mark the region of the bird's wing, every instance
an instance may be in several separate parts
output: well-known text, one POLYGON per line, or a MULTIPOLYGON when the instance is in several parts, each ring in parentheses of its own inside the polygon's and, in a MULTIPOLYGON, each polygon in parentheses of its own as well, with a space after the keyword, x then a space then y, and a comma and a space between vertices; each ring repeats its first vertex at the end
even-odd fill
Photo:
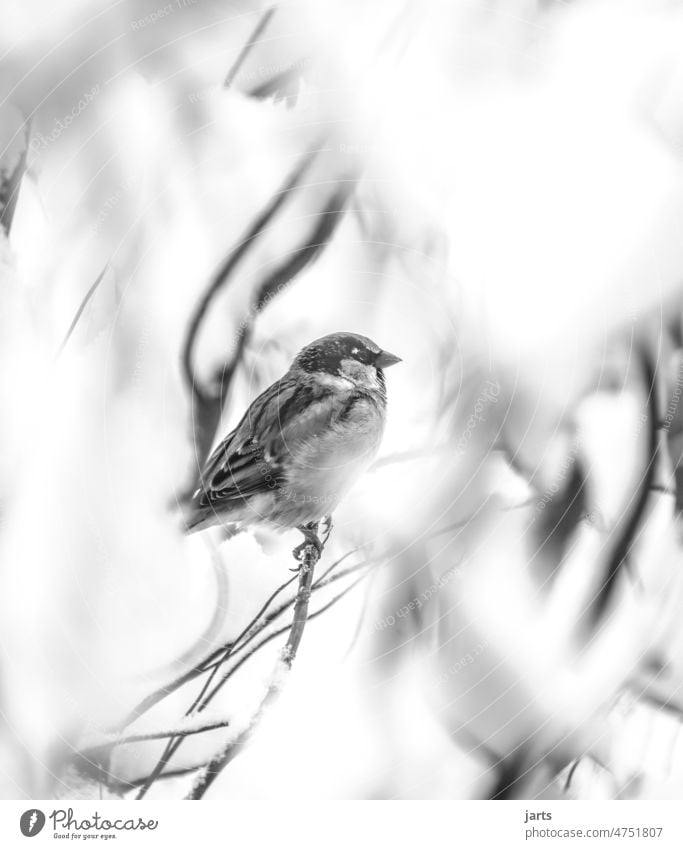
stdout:
POLYGON ((201 508, 227 506, 233 501, 268 492, 284 483, 288 458, 297 447, 323 431, 344 411, 346 398, 328 387, 287 375, 263 392, 252 404, 238 425, 218 446, 209 460, 201 476, 201 486, 196 495, 196 504, 201 508))

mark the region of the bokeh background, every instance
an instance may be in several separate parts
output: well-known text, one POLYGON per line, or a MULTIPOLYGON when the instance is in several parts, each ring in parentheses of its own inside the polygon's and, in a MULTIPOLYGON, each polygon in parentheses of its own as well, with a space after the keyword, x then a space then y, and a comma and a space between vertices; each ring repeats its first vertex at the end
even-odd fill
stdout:
MULTIPOLYGON (((389 417, 380 457, 340 507, 319 569, 354 570, 314 592, 308 624, 293 669, 247 745, 209 789, 210 798, 669 798, 683 792, 681 541, 683 213, 683 9, 677 0, 323 0, 267 4, 209 0, 8 1, 0 41, 0 794, 5 798, 134 797, 152 773, 172 732, 221 725, 188 736, 145 790, 148 798, 184 798, 207 760, 251 723, 286 636, 273 638, 244 662, 201 715, 184 717, 206 675, 195 677, 123 727, 136 704, 186 673, 243 630, 288 573, 297 534, 183 535, 182 504, 204 454, 306 342, 337 329, 363 333, 404 359, 388 373, 389 417), (196 335, 189 328, 205 302, 196 335)), ((291 607, 275 622, 259 620, 265 636, 288 623, 291 607)))

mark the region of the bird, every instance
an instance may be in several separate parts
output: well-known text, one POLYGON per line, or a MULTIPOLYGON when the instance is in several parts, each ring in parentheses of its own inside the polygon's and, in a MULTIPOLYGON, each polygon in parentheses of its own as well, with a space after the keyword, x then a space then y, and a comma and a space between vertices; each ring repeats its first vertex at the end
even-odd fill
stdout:
POLYGON ((256 525, 277 530, 298 529, 304 536, 304 543, 293 552, 297 558, 306 544, 313 544, 321 554, 322 546, 317 530, 324 517, 330 530, 332 512, 377 454, 384 431, 387 408, 385 369, 403 360, 364 336, 349 332, 335 332, 311 342, 298 353, 285 375, 268 387, 252 402, 235 428, 219 443, 200 473, 198 489, 192 494, 185 526, 190 534, 219 524, 231 535, 256 525))

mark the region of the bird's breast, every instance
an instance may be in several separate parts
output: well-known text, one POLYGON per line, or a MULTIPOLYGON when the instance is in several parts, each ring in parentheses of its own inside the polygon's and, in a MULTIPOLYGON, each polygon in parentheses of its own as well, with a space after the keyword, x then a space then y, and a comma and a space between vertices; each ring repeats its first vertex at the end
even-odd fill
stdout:
POLYGON ((311 436, 292 446, 288 475, 288 485, 295 495, 324 502, 331 511, 362 472, 366 469, 377 453, 383 432, 385 415, 382 400, 361 396, 350 398, 340 405, 339 413, 324 430, 311 436))

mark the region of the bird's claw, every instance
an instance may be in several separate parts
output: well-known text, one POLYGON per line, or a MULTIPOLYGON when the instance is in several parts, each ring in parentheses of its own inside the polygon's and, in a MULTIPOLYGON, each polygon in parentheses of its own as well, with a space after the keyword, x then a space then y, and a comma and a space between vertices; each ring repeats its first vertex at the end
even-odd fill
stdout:
POLYGON ((318 524, 311 526, 301 526, 297 529, 304 535, 304 541, 294 549, 292 553, 294 558, 300 562, 300 566, 291 571, 298 571, 304 563, 304 552, 307 547, 312 546, 317 550, 318 559, 321 555, 323 550, 324 544, 318 536, 318 524))
POLYGON ((323 517, 321 524, 322 524, 322 544, 324 548, 331 534, 332 529, 333 525, 332 516, 333 515, 329 514, 323 517))

